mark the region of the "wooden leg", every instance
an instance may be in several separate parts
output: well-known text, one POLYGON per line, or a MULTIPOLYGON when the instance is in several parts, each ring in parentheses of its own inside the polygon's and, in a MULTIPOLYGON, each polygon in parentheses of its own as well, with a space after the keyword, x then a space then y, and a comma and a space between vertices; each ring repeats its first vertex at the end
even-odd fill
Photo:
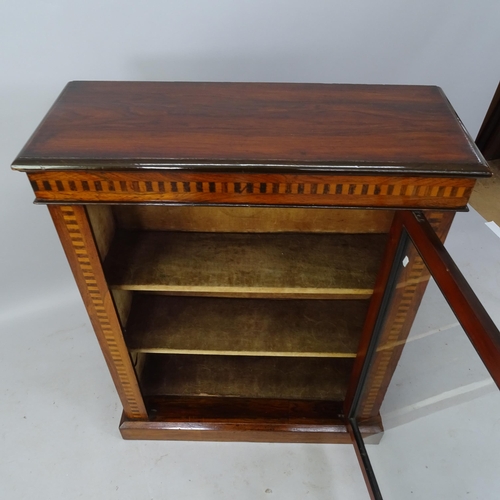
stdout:
POLYGON ((146 420, 148 417, 132 363, 124 341, 120 324, 112 297, 107 285, 85 208, 81 206, 70 206, 50 205, 49 209, 90 318, 99 343, 123 406, 125 415, 132 420, 146 420))

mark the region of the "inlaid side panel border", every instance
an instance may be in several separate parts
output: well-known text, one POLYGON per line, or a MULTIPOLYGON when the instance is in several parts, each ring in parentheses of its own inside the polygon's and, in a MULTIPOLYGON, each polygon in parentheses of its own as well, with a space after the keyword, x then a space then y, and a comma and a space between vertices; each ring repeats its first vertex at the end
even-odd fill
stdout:
POLYGON ((98 340, 122 403, 127 418, 134 420, 147 420, 147 413, 132 364, 123 337, 120 325, 112 298, 104 277, 97 250, 90 228, 85 208, 78 206, 53 205, 49 209, 93 326, 98 340))
POLYGON ((88 171, 47 171, 28 174, 38 202, 125 202, 237 204, 343 206, 351 207, 368 207, 373 206, 393 208, 465 208, 475 180, 467 178, 407 177, 403 176, 366 176, 287 174, 223 173, 160 171, 151 170, 139 172, 113 171, 102 172, 88 171))

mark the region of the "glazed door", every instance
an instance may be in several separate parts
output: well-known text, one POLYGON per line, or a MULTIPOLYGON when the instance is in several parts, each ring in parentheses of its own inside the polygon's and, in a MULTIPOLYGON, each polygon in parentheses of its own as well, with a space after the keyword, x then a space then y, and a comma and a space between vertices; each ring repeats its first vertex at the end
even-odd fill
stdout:
POLYGON ((387 275, 387 288, 380 301, 374 335, 364 350, 360 380, 349 414, 349 425, 372 499, 396 500, 463 499, 499 499, 500 490, 500 333, 422 214, 415 212, 402 212, 397 214, 392 236, 400 242, 394 246, 394 263, 387 275), (401 300, 401 294, 411 296, 419 286, 425 292, 409 336, 403 339, 397 337, 398 326, 402 311, 391 311, 391 299, 398 294, 400 307, 415 307, 401 300), (399 349, 400 358, 387 390, 379 414, 373 395, 383 376, 384 360, 389 359, 387 352, 399 349), (385 432, 360 435, 359 426, 374 423, 373 430, 380 428, 380 418, 385 432))

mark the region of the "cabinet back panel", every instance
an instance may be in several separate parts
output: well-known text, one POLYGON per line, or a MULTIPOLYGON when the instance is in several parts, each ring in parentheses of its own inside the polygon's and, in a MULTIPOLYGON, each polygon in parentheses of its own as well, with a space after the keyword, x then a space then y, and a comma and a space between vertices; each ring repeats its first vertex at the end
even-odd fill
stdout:
POLYGON ((144 396, 193 396, 299 399, 343 401, 354 360, 347 358, 244 357, 236 356, 153 354, 147 354, 140 382, 144 396))
POLYGON ((119 226, 126 229, 209 232, 283 232, 346 233, 388 233, 395 211, 385 210, 360 210, 304 208, 233 207, 169 206, 144 206, 125 205, 112 207, 119 226))

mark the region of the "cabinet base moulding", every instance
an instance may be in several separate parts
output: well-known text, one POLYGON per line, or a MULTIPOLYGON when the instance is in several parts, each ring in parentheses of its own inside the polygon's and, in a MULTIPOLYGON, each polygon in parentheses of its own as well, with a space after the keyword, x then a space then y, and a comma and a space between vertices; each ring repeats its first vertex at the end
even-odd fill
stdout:
MULTIPOLYGON (((190 396, 153 396, 145 398, 149 416, 148 421, 132 420, 123 415, 120 425, 120 431, 124 439, 220 441, 263 442, 330 443, 335 444, 352 443, 345 418, 342 413, 342 402, 313 400, 257 398, 190 396)), ((360 427, 362 433, 373 442, 382 437, 383 429, 381 418, 379 414, 366 425, 360 427)))
MULTIPOLYGON (((293 424, 282 425, 259 423, 252 424, 237 421, 227 422, 166 422, 129 420, 123 416, 119 427, 122 438, 129 440, 173 440, 235 442, 267 442, 333 444, 353 444, 344 419, 335 420, 326 425, 315 425, 293 424)), ((375 442, 372 438, 381 438, 383 430, 381 426, 359 427, 362 435, 371 435, 371 443, 375 442)))

